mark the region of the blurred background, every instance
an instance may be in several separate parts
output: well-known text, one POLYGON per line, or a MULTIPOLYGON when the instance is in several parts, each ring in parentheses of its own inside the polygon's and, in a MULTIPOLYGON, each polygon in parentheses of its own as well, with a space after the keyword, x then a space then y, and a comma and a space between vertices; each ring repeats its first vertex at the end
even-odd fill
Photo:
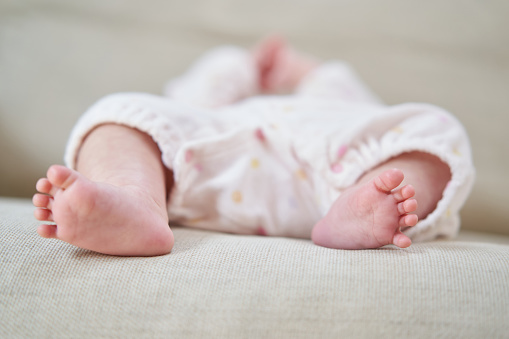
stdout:
POLYGON ((123 1, 115 0, 0 0, 0 196, 29 197, 34 193, 34 184, 52 163, 61 163, 66 141, 72 127, 80 115, 99 98, 112 92, 137 91, 159 94, 166 80, 179 74, 205 50, 220 44, 252 45, 264 36, 274 32, 285 36, 298 48, 326 59, 343 59, 353 65, 368 85, 388 104, 407 102, 428 102, 447 108, 463 122, 470 135, 478 177, 473 192, 462 213, 464 228, 509 233, 509 217, 506 206, 509 196, 509 139, 509 1, 505 0, 369 0, 188 0, 184 1, 166 0, 123 1))

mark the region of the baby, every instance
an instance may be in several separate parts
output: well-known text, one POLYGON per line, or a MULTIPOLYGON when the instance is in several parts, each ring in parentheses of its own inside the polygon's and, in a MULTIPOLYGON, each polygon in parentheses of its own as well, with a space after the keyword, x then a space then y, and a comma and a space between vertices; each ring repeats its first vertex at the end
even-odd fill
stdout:
POLYGON ((38 192, 33 198, 36 219, 50 223, 40 225, 37 231, 43 238, 55 238, 83 248, 111 255, 148 256, 168 254, 175 243, 169 223, 232 233, 309 238, 318 245, 339 249, 370 249, 392 244, 404 249, 414 242, 454 236, 459 228, 459 211, 471 188, 474 174, 468 138, 461 124, 451 115, 438 107, 423 104, 383 105, 346 64, 339 62, 322 63, 291 48, 281 38, 268 38, 251 51, 233 47, 222 47, 209 52, 182 76, 169 83, 164 97, 133 93, 115 94, 102 99, 84 114, 72 132, 65 156, 67 166, 52 165, 36 185, 38 192))

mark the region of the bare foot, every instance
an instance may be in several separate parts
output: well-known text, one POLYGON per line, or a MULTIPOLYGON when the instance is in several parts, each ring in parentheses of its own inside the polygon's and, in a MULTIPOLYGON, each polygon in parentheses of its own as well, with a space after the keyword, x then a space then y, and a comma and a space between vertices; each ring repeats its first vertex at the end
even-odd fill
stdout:
POLYGON ((298 83, 313 69, 318 65, 318 61, 308 56, 298 53, 287 45, 286 41, 280 37, 276 36, 272 36, 267 38, 257 45, 253 53, 259 69, 260 79, 260 87, 263 91, 272 92, 276 92, 289 91, 295 88, 298 83))
POLYGON ((106 254, 117 255, 135 255, 139 256, 158 255, 169 253, 173 245, 173 234, 168 225, 166 206, 159 206, 142 187, 130 186, 116 186, 105 183, 100 183, 91 181, 81 174, 75 171, 55 164, 48 169, 47 178, 43 178, 38 181, 36 187, 40 193, 33 196, 33 203, 37 208, 33 214, 39 220, 57 223, 40 225, 37 231, 42 237, 59 239, 79 247, 106 254))
POLYGON ((401 232, 401 228, 417 225, 418 218, 416 214, 412 214, 417 208, 417 201, 411 197, 416 193, 410 184, 396 189, 402 182, 404 178, 403 172, 398 169, 392 169, 383 172, 373 179, 363 184, 357 185, 347 190, 336 200, 326 216, 315 225, 312 234, 312 238, 315 243, 322 246, 341 249, 359 249, 376 248, 390 244, 403 248, 411 246, 411 240, 401 232))

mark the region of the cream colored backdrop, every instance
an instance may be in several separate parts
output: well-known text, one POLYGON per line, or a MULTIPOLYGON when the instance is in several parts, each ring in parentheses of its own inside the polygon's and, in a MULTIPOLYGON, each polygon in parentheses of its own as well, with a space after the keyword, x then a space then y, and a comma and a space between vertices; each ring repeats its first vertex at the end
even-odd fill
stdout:
POLYGON ((509 2, 504 0, 441 0, 419 1, 397 0, 293 0, 200 0, 178 1, 155 0, 137 1, 90 0, 0 0, 0 195, 29 197, 35 182, 51 163, 61 163, 65 143, 71 127, 83 111, 100 97, 112 92, 127 91, 144 91, 158 94, 167 79, 178 74, 206 49, 219 44, 231 43, 247 46, 268 33, 277 32, 289 38, 297 47, 325 58, 342 58, 353 64, 368 84, 389 104, 411 101, 430 102, 446 108, 458 116, 470 133, 478 175, 474 191, 463 212, 464 228, 509 233, 509 216, 506 205, 509 197, 509 144, 508 140, 509 110, 509 2))

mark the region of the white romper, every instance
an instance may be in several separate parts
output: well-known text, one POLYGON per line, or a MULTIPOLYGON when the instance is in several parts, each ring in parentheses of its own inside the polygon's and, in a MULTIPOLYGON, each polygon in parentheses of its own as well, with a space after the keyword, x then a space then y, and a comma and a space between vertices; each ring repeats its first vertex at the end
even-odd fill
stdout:
POLYGON ((211 51, 202 58, 183 76, 169 83, 165 97, 136 93, 113 94, 99 101, 83 115, 73 130, 66 150, 65 161, 69 167, 74 168, 80 145, 88 133, 100 124, 111 123, 123 124, 148 133, 161 149, 163 164, 173 171, 175 182, 168 201, 170 223, 225 232, 309 238, 314 224, 325 215, 335 199, 365 172, 394 156, 411 151, 421 151, 434 154, 450 166, 452 178, 434 212, 414 226, 404 231, 414 242, 455 236, 459 228, 459 211, 472 187, 474 174, 468 137, 464 129, 454 116, 434 105, 412 103, 393 106, 383 105, 362 83, 349 66, 341 62, 324 63, 305 78, 292 95, 257 95, 258 79, 253 59, 247 51, 234 47, 223 47, 211 51))

